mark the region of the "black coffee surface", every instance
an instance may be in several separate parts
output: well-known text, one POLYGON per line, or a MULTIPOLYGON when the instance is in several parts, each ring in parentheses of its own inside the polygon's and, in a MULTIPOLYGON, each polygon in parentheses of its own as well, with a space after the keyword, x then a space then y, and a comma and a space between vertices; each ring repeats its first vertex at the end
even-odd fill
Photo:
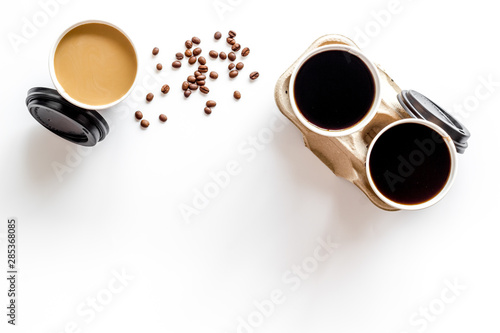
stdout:
POLYGON ((356 56, 344 51, 325 51, 312 57, 305 62, 297 74, 294 86, 294 94, 297 107, 308 121, 321 128, 331 130, 337 130, 349 128, 361 121, 370 109, 374 101, 375 93, 375 83, 371 72, 362 60, 356 56))
POLYGON ((446 184, 451 170, 451 157, 447 145, 438 133, 425 125, 412 123, 404 123, 391 128, 381 135, 373 147, 370 158, 369 166, 372 178, 377 188, 384 196, 397 203, 410 205, 419 204, 430 200, 438 194, 446 184))

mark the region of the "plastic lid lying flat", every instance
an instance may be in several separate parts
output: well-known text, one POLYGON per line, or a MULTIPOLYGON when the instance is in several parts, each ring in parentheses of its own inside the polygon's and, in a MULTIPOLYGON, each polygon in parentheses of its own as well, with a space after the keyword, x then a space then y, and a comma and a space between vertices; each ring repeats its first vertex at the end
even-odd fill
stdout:
POLYGON ((455 144, 457 152, 463 154, 468 146, 467 140, 469 139, 470 133, 460 122, 436 104, 422 94, 412 90, 403 90, 398 96, 398 100, 402 106, 412 117, 427 120, 441 127, 445 131, 447 132, 455 144))
POLYGON ((109 131, 109 126, 103 117, 97 111, 83 109, 73 105, 68 102, 54 89, 37 87, 29 90, 26 102, 28 109, 31 114, 38 122, 51 131, 61 137, 71 142, 84 146, 93 146, 104 139, 109 131))

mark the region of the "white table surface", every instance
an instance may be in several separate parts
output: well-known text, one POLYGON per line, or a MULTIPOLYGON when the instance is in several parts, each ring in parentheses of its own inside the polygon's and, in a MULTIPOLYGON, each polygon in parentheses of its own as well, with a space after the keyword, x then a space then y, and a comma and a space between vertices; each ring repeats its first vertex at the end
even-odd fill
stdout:
POLYGON ((0 13, 1 39, 1 83, 0 254, 2 271, 6 274, 6 221, 11 215, 19 218, 18 327, 6 324, 7 280, 0 279, 1 332, 316 332, 395 332, 497 332, 500 294, 498 138, 500 79, 497 7, 489 0, 469 2, 419 0, 381 1, 310 1, 300 2, 250 0, 166 1, 119 1, 73 0, 54 6, 50 0, 11 1, 0 13), (363 49, 373 61, 381 64, 402 88, 423 92, 463 121, 472 133, 469 149, 460 157, 456 183, 443 201, 424 211, 390 213, 377 209, 355 186, 337 177, 304 146, 300 132, 281 115, 272 97, 276 80, 318 36, 339 32, 362 42, 363 49), (132 38, 140 54, 140 80, 134 94, 118 107, 101 112, 113 128, 105 141, 75 157, 76 147, 44 129, 31 117, 23 103, 28 89, 37 86, 52 87, 47 64, 48 54, 56 38, 69 25, 87 19, 101 19, 119 24, 132 38), (219 29, 225 35, 230 28, 237 31, 240 44, 252 48, 243 74, 231 83, 222 64, 212 67, 222 75, 211 87, 210 97, 219 103, 210 117, 203 115, 204 97, 196 94, 186 101, 178 88, 190 69, 173 72, 169 65, 188 37, 199 36, 206 54, 210 49, 225 50, 225 41, 214 42, 213 33, 219 29), (225 170, 228 166, 236 170, 226 185, 186 222, 179 211, 212 181, 210 173, 225 170), (146 106, 144 91, 158 89, 163 81, 173 88, 166 98, 157 93, 154 102, 146 106), (9 41, 34 19, 40 26, 15 47, 9 41), (153 124, 143 131, 132 115, 139 108, 153 124), (59 180, 53 168, 55 162, 67 165, 70 170, 59 180), (316 247, 330 239, 339 246, 330 252, 316 247), (311 273, 294 275, 293 267, 304 263, 311 273), (261 141, 269 131, 271 122, 279 125, 271 140, 261 141), (252 83, 246 75, 256 69, 262 76, 252 83), (153 69, 158 60, 166 67, 159 75, 153 69), (236 88, 244 95, 237 103, 231 96, 236 88), (161 112, 170 118, 165 125, 156 120, 161 112), (161 48, 156 60, 150 56, 153 46, 161 48), (371 36, 361 41, 359 32, 368 29, 371 36), (483 80, 494 82, 488 95, 483 80), (322 262, 313 258, 321 250, 322 262), (254 137, 258 148, 250 148, 254 137))

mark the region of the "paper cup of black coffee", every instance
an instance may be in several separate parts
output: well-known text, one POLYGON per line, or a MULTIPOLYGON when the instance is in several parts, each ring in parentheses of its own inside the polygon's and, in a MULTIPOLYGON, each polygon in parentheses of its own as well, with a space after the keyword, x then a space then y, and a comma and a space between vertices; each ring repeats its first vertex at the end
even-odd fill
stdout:
POLYGON ((294 112, 297 117, 308 129, 321 135, 337 137, 351 134, 361 129, 368 124, 376 113, 381 100, 380 81, 377 68, 368 58, 355 47, 339 44, 334 44, 318 48, 305 55, 293 72, 290 80, 289 91, 290 101, 294 112))
POLYGON ((409 210, 416 210, 426 208, 436 203, 444 197, 451 187, 455 177, 457 168, 456 157, 456 148, 451 138, 442 128, 428 121, 419 119, 404 119, 395 122, 384 128, 372 141, 367 154, 366 167, 367 177, 370 185, 378 197, 386 203, 398 209, 409 210))

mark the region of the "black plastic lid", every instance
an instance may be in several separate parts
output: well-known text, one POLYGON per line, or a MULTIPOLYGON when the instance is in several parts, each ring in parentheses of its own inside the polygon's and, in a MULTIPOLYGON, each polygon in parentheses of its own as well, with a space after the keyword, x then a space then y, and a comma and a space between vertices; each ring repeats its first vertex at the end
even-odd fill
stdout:
POLYGON ((408 114, 415 118, 428 120, 442 128, 451 138, 454 142, 458 153, 463 154, 468 146, 467 140, 469 139, 470 133, 460 122, 436 104, 422 94, 412 90, 404 90, 398 95, 398 99, 403 108, 408 112, 408 114))
POLYGON ((31 114, 38 122, 51 131, 61 137, 71 142, 84 146, 93 146, 104 139, 109 132, 109 126, 103 117, 96 110, 87 110, 68 103, 55 89, 37 87, 29 90, 26 102, 28 109, 31 114))

